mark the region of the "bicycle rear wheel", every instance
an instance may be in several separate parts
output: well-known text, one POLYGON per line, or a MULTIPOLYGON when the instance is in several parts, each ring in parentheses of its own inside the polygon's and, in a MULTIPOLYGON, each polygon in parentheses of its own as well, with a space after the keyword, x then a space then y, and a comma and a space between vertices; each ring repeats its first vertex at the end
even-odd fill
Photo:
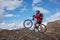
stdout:
POLYGON ((31 28, 33 26, 33 22, 29 19, 28 19, 23 22, 23 26, 26 28, 31 28))
POLYGON ((39 24, 43 27, 41 29, 41 26, 39 32, 44 32, 42 33, 46 32, 47 28, 48 27, 43 24, 39 24))

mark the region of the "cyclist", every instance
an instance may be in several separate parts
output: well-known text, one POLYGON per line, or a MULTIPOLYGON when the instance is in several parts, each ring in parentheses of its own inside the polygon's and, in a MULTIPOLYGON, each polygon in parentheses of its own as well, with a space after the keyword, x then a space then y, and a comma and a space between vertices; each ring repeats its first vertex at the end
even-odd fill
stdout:
MULTIPOLYGON (((36 15, 33 15, 33 21, 35 17, 36 21, 37 22, 35 23, 34 24, 34 31, 35 29, 35 28, 39 28, 35 26, 37 25, 35 24, 37 23, 40 24, 42 23, 43 18, 43 14, 39 12, 41 11, 37 10, 36 13, 36 15)), ((43 25, 40 25, 41 31, 43 27, 41 26, 43 25)))

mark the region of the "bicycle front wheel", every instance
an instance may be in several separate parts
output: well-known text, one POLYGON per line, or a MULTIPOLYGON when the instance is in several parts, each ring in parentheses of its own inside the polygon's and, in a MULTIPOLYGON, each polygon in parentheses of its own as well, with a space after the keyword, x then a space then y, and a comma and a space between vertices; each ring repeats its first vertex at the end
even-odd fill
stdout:
POLYGON ((23 22, 23 26, 26 28, 31 28, 33 26, 33 22, 29 19, 28 19, 23 22))

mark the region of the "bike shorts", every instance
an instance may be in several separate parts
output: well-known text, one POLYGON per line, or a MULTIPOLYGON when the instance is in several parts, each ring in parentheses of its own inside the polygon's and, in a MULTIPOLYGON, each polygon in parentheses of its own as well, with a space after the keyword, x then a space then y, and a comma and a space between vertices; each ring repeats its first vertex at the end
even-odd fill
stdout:
POLYGON ((43 23, 41 22, 43 21, 39 22, 36 23, 40 24, 43 23))
POLYGON ((39 24, 41 24, 41 22, 36 22, 39 24))

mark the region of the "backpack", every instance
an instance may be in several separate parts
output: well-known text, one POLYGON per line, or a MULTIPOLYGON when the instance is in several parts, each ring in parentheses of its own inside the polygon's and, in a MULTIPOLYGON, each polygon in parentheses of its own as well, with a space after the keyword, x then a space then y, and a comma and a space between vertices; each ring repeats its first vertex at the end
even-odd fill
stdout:
POLYGON ((43 19, 43 14, 40 13, 40 19, 43 19))

